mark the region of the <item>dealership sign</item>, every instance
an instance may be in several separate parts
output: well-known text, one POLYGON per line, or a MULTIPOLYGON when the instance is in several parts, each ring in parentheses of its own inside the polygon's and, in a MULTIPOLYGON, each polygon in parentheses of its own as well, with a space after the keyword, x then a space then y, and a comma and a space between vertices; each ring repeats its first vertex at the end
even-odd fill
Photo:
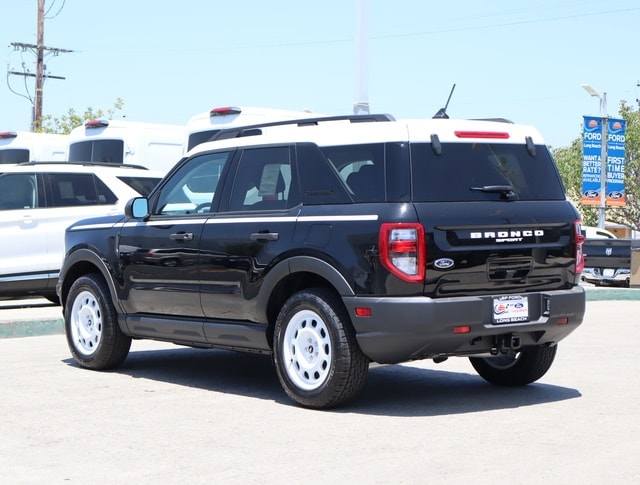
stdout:
POLYGON ((602 171, 605 170, 604 202, 606 206, 625 206, 624 170, 625 162, 625 134, 626 120, 584 116, 583 139, 582 204, 588 205, 602 206, 602 171), (602 162, 604 155, 606 164, 602 162))

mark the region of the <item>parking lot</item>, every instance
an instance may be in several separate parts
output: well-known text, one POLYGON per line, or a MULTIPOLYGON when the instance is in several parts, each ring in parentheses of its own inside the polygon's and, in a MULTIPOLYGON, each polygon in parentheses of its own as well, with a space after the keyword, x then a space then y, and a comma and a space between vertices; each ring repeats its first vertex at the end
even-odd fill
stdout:
MULTIPOLYGON (((539 382, 524 388, 506 389, 490 386, 477 376, 466 359, 452 359, 437 365, 429 361, 393 366, 373 366, 361 396, 349 406, 330 411, 311 411, 293 405, 281 389, 269 357, 220 351, 190 349, 149 341, 136 341, 123 367, 110 373, 81 370, 71 358, 63 334, 0 339, 1 436, 0 445, 0 475, 5 483, 201 483, 214 481, 222 483, 478 483, 517 481, 521 483, 634 483, 640 479, 640 407, 640 390, 636 384, 640 367, 635 348, 638 300, 589 300, 585 324, 561 344, 554 366, 539 382)), ((2 308, 0 314, 3 319, 11 309, 2 308)))

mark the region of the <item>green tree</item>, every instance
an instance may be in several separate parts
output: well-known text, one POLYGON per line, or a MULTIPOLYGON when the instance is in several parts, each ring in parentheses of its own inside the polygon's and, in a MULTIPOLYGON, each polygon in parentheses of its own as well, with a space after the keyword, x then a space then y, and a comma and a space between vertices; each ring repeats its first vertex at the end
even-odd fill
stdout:
POLYGON ((85 121, 103 118, 112 119, 114 115, 117 111, 121 110, 124 104, 124 100, 118 97, 112 107, 105 111, 100 109, 95 110, 91 107, 87 108, 82 115, 76 113, 74 109, 70 108, 66 113, 59 117, 48 115, 41 116, 41 127, 36 131, 46 133, 69 134, 72 129, 83 124, 85 121))
MULTIPOLYGON (((627 121, 625 144, 625 183, 626 203, 625 207, 607 207, 605 211, 607 221, 623 225, 640 232, 640 111, 633 109, 623 100, 620 105, 619 117, 627 121)), ((597 225, 597 208, 592 206, 584 206, 581 202, 582 176, 582 137, 572 140, 571 146, 555 149, 553 153, 555 159, 566 189, 568 198, 575 204, 582 215, 584 225, 597 225)))

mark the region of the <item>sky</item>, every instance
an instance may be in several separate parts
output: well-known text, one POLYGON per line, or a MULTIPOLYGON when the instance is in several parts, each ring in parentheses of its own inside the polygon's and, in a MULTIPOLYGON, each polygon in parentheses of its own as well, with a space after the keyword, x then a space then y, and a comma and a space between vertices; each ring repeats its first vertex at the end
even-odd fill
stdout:
MULTIPOLYGON (((388 113, 397 118, 429 118, 445 104, 454 83, 455 88, 447 109, 451 118, 503 118, 537 127, 553 148, 565 147, 580 136, 583 115, 600 116, 600 102, 581 87, 588 83, 607 97, 607 115, 617 117, 621 100, 638 109, 640 67, 638 63, 640 8, 638 0, 540 0, 531 3, 508 0, 464 0, 439 2, 420 0, 234 0, 187 0, 163 3, 156 0, 45 0, 44 46, 74 51, 45 58, 46 74, 65 78, 44 81, 43 114, 58 117, 72 109, 81 114, 89 107, 106 111, 121 97, 125 104, 113 118, 184 125, 191 116, 221 106, 250 106, 312 111, 332 115, 352 113, 355 101, 368 101, 370 113, 388 113), (357 29, 358 19, 364 19, 365 29, 357 29), (358 14, 363 3, 365 15, 358 14)), ((7 61, 0 70, 36 73, 36 54, 13 49, 12 43, 37 43, 37 0, 0 0, 0 50, 7 61)), ((0 83, 0 131, 30 131, 34 78, 6 74, 6 82, 0 83)))

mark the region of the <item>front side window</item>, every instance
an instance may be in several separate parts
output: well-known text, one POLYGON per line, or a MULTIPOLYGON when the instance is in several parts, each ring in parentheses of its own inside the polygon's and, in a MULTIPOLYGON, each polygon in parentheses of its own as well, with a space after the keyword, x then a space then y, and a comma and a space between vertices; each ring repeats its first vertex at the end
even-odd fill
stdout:
POLYGON ((16 174, 6 173, 0 175, 0 210, 7 210, 30 209, 38 207, 38 192, 35 174, 16 174))
POLYGON ((153 210, 153 214, 165 215, 188 214, 210 212, 222 173, 230 157, 231 152, 219 152, 196 156, 189 160, 178 169, 166 182, 159 192, 153 210))

